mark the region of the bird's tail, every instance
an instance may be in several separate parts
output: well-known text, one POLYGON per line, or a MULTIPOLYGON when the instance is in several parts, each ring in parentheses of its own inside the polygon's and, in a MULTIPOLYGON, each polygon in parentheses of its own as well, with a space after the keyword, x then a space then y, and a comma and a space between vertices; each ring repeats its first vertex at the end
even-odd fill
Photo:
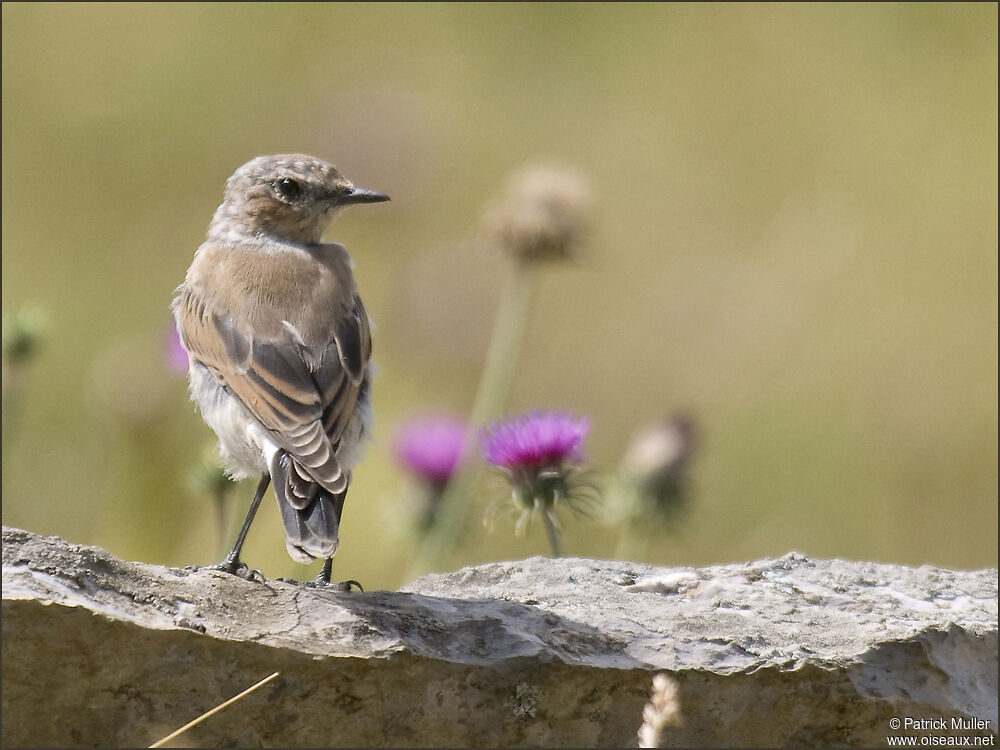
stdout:
POLYGON ((335 494, 328 491, 314 480, 283 450, 279 450, 273 457, 270 468, 275 493, 285 529, 286 545, 289 555, 298 562, 307 564, 318 558, 331 558, 336 551, 339 541, 339 526, 347 490, 335 494))

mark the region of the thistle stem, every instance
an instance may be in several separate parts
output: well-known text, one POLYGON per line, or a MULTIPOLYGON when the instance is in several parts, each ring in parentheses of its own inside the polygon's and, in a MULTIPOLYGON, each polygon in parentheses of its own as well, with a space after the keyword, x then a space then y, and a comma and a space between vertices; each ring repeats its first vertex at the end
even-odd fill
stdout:
POLYGON ((499 307, 489 350, 472 411, 473 437, 477 427, 498 416, 506 403, 527 321, 536 280, 535 269, 529 264, 522 262, 514 265, 513 277, 506 288, 499 307))
POLYGON ((228 538, 226 505, 225 500, 226 492, 226 488, 218 486, 214 488, 214 494, 213 498, 215 507, 216 517, 216 544, 220 556, 225 554, 228 551, 226 547, 228 538))
POLYGON ((626 521, 625 528, 619 537, 615 553, 615 559, 637 562, 643 561, 646 557, 649 539, 648 535, 637 530, 632 523, 626 521))
POLYGON ((476 439, 479 428, 499 415, 505 404, 514 373, 521 342, 529 314, 536 276, 535 269, 528 263, 514 263, 512 277, 505 287, 495 320, 494 329, 463 444, 463 453, 467 458, 452 477, 443 493, 434 524, 429 530, 409 571, 410 578, 424 574, 443 563, 455 547, 460 536, 471 502, 472 489, 479 463, 476 459, 476 439))
POLYGON ((2 422, 2 464, 5 477, 9 449, 13 447, 20 429, 24 412, 24 396, 20 382, 22 370, 18 363, 3 362, 2 422))
POLYGON ((549 543, 552 551, 552 556, 558 558, 563 556, 562 553, 559 533, 551 516, 550 513, 543 511, 541 514, 548 538, 549 543))

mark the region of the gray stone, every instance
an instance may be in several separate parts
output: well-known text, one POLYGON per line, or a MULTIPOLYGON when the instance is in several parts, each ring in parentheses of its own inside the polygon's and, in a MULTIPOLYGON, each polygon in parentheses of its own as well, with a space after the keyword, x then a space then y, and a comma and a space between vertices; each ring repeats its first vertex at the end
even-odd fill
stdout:
POLYGON ((667 569, 626 562, 538 558, 484 565, 417 580, 399 592, 337 593, 279 581, 250 582, 210 570, 188 571, 118 560, 104 551, 5 527, 3 534, 3 746, 145 746, 277 670, 281 677, 187 732, 174 746, 366 747, 371 746, 633 746, 654 672, 668 671, 678 682, 684 726, 667 728, 663 743, 669 746, 884 746, 889 735, 997 738, 997 570, 966 572, 806 558, 793 553, 776 560, 701 568, 667 569), (948 730, 892 729, 895 720, 944 719, 948 730), (966 720, 968 728, 951 729, 951 718, 966 720))

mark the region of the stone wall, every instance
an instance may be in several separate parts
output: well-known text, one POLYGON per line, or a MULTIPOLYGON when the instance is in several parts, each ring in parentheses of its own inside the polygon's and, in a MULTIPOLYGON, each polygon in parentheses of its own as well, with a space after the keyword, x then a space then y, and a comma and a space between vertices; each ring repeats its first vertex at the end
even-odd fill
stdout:
POLYGON ((966 572, 836 560, 811 560, 793 553, 774 560, 699 568, 657 568, 636 563, 540 558, 490 564, 420 579, 396 592, 338 593, 280 581, 250 582, 210 570, 189 571, 118 560, 103 550, 3 528, 3 746, 8 747, 77 746, 145 746, 277 670, 281 677, 186 733, 173 746, 294 747, 633 746, 654 673, 668 671, 678 682, 683 725, 665 730, 666 746, 886 746, 888 736, 948 736, 997 745, 997 570, 966 572), (914 721, 940 719, 948 729, 914 729, 914 721))

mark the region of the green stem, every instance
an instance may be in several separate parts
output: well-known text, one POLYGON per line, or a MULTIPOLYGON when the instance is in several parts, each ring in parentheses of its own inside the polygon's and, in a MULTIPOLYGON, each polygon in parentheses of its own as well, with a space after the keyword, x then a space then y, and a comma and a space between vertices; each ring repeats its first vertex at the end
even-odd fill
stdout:
POLYGON ((541 513, 552 552, 552 556, 557 558, 562 557, 561 547, 559 533, 555 526, 551 515, 544 511, 541 513))
POLYGON ((214 502, 216 514, 216 541, 219 559, 225 556, 228 551, 227 547, 228 541, 227 517, 225 500, 226 494, 226 488, 217 486, 214 490, 214 502))
POLYGON ((498 417, 506 402, 516 365, 521 343, 528 318, 536 277, 535 268, 523 263, 514 265, 513 276, 501 300, 486 361, 471 415, 473 433, 489 420, 498 417))
POLYGON ((2 466, 4 475, 6 476, 7 461, 9 451, 14 445, 22 424, 24 409, 23 393, 20 387, 19 379, 20 373, 19 368, 13 364, 4 363, 5 375, 4 391, 2 395, 2 466))
POLYGON ((648 548, 649 538, 647 534, 636 529, 632 523, 626 522, 625 527, 620 535, 615 554, 615 559, 639 562, 645 559, 648 548))
POLYGON ((461 536, 464 522, 472 502, 471 495, 479 463, 476 450, 478 430, 489 421, 498 417, 506 402, 527 320, 536 277, 534 268, 523 262, 514 265, 512 278, 505 288, 495 320, 494 329, 463 444, 465 461, 452 477, 443 494, 434 523, 425 536, 422 545, 409 570, 408 577, 413 578, 431 571, 444 563, 461 536))

